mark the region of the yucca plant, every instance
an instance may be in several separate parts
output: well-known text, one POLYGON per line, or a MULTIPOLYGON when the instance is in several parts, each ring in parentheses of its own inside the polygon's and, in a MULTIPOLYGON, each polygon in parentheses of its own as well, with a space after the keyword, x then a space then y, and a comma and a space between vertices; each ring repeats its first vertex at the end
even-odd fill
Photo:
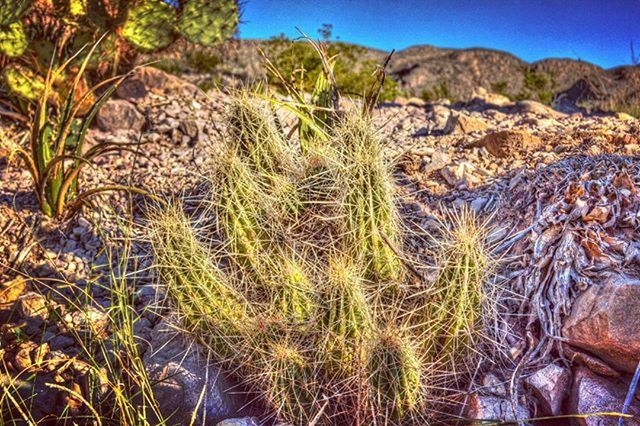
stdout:
POLYGON ((86 135, 92 122, 102 105, 106 102, 126 76, 121 76, 105 80, 85 92, 77 100, 76 91, 80 84, 87 64, 97 45, 93 45, 87 53, 85 48, 59 67, 50 66, 29 130, 29 148, 23 148, 18 142, 5 140, 6 149, 16 154, 24 161, 33 181, 35 194, 44 215, 60 218, 72 215, 90 196, 107 191, 123 190, 143 193, 145 192, 132 187, 119 185, 108 185, 79 192, 78 182, 83 169, 99 156, 124 150, 132 150, 131 144, 104 143, 85 150, 86 135), (64 98, 60 98, 52 89, 54 83, 76 57, 84 54, 85 58, 64 98), (82 117, 81 110, 86 110, 86 114, 82 117))

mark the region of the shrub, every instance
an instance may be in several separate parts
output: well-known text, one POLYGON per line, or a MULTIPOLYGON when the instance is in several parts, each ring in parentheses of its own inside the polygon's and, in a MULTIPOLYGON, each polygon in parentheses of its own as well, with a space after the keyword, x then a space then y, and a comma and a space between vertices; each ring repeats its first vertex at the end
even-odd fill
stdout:
POLYGON ((206 50, 201 50, 191 50, 187 52, 185 59, 187 66, 194 71, 198 73, 212 73, 223 63, 222 58, 214 53, 206 50))
POLYGON ((424 89, 422 92, 420 97, 427 102, 440 100, 441 99, 447 99, 455 103, 455 99, 452 94, 448 86, 445 82, 439 84, 434 86, 430 89, 424 89))
MULTIPOLYGON (((281 75, 290 77, 290 82, 303 92, 310 93, 323 69, 323 64, 313 47, 309 43, 292 41, 283 37, 271 39, 266 49, 270 56, 270 60, 281 75)), ((360 58, 367 53, 365 48, 341 42, 332 42, 327 44, 327 57, 336 57, 333 71, 337 85, 341 93, 353 96, 364 96, 372 81, 372 73, 376 67, 376 63, 372 60, 364 60, 360 58)), ((398 83, 392 79, 388 79, 380 95, 380 100, 392 100, 400 94, 398 83)), ((282 83, 273 73, 269 78, 269 83, 280 89, 284 89, 282 83)))
POLYGON ((511 99, 512 95, 508 92, 508 83, 505 81, 500 81, 493 84, 492 85, 492 90, 493 92, 507 97, 511 99))
POLYGON ((552 75, 540 72, 536 72, 529 68, 525 68, 524 73, 524 87, 515 97, 516 100, 520 100, 535 99, 546 104, 552 104, 554 96, 553 92, 557 87, 557 83, 552 75))

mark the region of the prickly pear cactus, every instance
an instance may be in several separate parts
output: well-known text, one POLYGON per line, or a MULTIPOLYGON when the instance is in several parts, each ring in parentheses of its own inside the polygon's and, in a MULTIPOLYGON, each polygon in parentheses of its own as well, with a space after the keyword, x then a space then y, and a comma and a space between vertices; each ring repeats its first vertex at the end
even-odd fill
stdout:
POLYGON ((5 27, 11 24, 16 22, 25 15, 30 8, 33 2, 32 0, 0 0, 0 28, 5 27))
POLYGON ((180 34, 189 41, 193 43, 206 46, 210 46, 232 37, 236 29, 238 22, 238 9, 234 0, 190 0, 185 6, 178 20, 177 29, 180 34))
POLYGON ((85 14, 87 10, 87 1, 85 0, 69 0, 68 8, 70 13, 74 16, 80 16, 85 14))
MULTIPOLYGON (((232 36, 238 24, 238 8, 236 0, 0 0, 0 62, 3 68, 0 72, 0 85, 11 91, 18 90, 15 94, 24 99, 34 99, 38 82, 34 80, 31 85, 24 77, 26 72, 42 77, 50 63, 59 63, 71 58, 85 46, 101 41, 87 65, 93 76, 99 78, 128 70, 132 67, 139 52, 159 50, 168 46, 179 37, 184 37, 195 44, 212 45, 232 36), (43 19, 25 19, 32 9, 43 19), (64 28, 65 37, 53 36, 54 32, 59 35, 64 28), (65 40, 64 46, 54 46, 61 40, 65 40), (10 68, 16 64, 20 64, 20 68, 10 68), (109 36, 100 38, 106 32, 109 36)), ((74 59, 79 65, 84 59, 84 53, 74 59)))
POLYGON ((0 51, 10 57, 16 57, 22 55, 25 51, 28 45, 28 40, 24 30, 23 23, 18 21, 8 25, 8 26, 0 28, 0 51))
POLYGON ((15 94, 25 99, 32 100, 37 100, 44 89, 44 83, 41 78, 27 68, 17 65, 11 65, 3 72, 4 79, 9 89, 15 94))
POLYGON ((174 39, 173 27, 175 22, 175 13, 173 7, 161 0, 144 0, 129 10, 127 19, 122 30, 123 37, 136 48, 145 51, 151 51, 167 47, 174 39))

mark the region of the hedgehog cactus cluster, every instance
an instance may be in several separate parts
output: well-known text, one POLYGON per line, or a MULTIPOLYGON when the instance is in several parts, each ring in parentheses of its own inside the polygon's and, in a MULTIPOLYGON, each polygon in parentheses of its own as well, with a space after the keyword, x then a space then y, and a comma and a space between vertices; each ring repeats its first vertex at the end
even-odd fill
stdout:
POLYGON ((152 221, 156 263, 185 327, 194 332, 211 351, 234 368, 246 385, 261 395, 283 421, 306 425, 319 415, 323 423, 344 424, 354 423, 354 411, 365 424, 373 415, 388 416, 388 422, 397 423, 411 416, 418 416, 423 402, 423 346, 414 341, 416 336, 406 325, 399 307, 379 306, 379 293, 393 281, 405 279, 404 267, 393 251, 380 244, 380 235, 388 232, 387 242, 399 244, 401 235, 388 168, 384 166, 376 135, 354 131, 354 127, 371 125, 358 113, 348 114, 336 124, 332 151, 312 144, 303 155, 279 129, 271 109, 257 98, 241 94, 231 104, 228 119, 226 145, 222 155, 212 155, 211 194, 201 201, 194 214, 187 216, 174 206, 159 211, 152 221), (330 227, 331 238, 322 246, 305 230, 295 230, 302 218, 318 227, 330 227), (281 183, 284 179, 296 189, 287 193, 298 210, 280 209, 281 183), (368 165, 359 164, 363 156, 340 144, 358 142, 361 150, 373 149, 368 165), (313 212, 317 202, 314 193, 332 194, 324 197, 324 213, 313 212), (325 167, 339 170, 316 169, 315 156, 328 154, 325 167), (325 175, 323 179, 304 178, 317 172, 325 175), (372 265, 384 261, 386 269, 372 269, 372 265), (355 177, 348 170, 359 167, 355 177), (328 188, 304 188, 310 185, 328 188))
POLYGON ((137 52, 147 52, 165 48, 178 39, 183 38, 197 45, 212 46, 232 37, 238 24, 238 6, 235 0, 178 0, 169 2, 161 0, 0 0, 0 62, 7 64, 1 80, 13 94, 32 101, 34 86, 7 76, 8 73, 25 75, 31 72, 37 74, 39 79, 43 78, 43 70, 47 70, 55 51, 56 59, 61 62, 69 58, 85 45, 93 43, 103 37, 99 53, 91 64, 96 72, 118 72, 131 63, 137 52))
MULTIPOLYGON (((307 103, 303 95, 292 91, 294 101, 283 102, 265 93, 252 94, 242 91, 235 93, 227 107, 224 144, 210 154, 210 177, 204 181, 204 195, 184 201, 173 200, 160 207, 150 219, 151 240, 157 267, 184 328, 194 334, 249 389, 262 397, 277 420, 292 424, 429 424, 431 419, 426 410, 442 389, 441 374, 450 364, 444 363, 474 344, 478 310, 482 308, 483 273, 489 261, 484 255, 484 236, 467 216, 460 217, 450 235, 450 246, 442 247, 446 262, 434 284, 407 272, 409 257, 404 248, 405 233, 398 209, 392 171, 383 156, 382 143, 366 110, 332 108, 320 105, 328 115, 322 120, 315 113, 319 98, 307 103), (291 122, 285 111, 299 119, 297 134, 285 125, 291 122), (464 325, 451 321, 464 314, 464 325)), ((462 374, 451 374, 460 383, 462 374)), ((337 90, 323 75, 323 82, 337 90)))

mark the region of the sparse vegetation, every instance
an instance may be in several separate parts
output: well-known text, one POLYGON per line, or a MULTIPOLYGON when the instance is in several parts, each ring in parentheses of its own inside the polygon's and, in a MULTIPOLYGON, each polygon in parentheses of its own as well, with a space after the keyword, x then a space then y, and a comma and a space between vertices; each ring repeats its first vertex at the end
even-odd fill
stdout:
POLYGON ((508 92, 508 82, 504 81, 501 81, 494 83, 491 88, 493 92, 507 97, 510 98, 513 96, 508 92))
POLYGON ((524 73, 524 87, 514 98, 517 100, 523 100, 534 99, 546 104, 551 104, 554 98, 554 91, 557 87, 557 84, 552 76, 544 74, 545 73, 536 72, 529 68, 525 68, 524 73))
POLYGON ((203 50, 190 50, 186 55, 186 63, 189 67, 189 68, 198 73, 212 73, 222 64, 222 60, 220 56, 210 51, 202 49, 203 50))
POLYGON ((443 82, 437 85, 436 85, 430 89, 423 90, 420 96, 422 99, 428 102, 435 101, 442 99, 447 99, 455 103, 455 101, 448 86, 446 82, 443 82))
MULTIPOLYGON (((105 247, 106 264, 96 265, 96 275, 85 287, 69 281, 54 282, 36 277, 29 277, 36 285, 36 292, 48 301, 39 314, 52 322, 61 321, 63 311, 83 319, 85 326, 79 327, 69 326, 67 332, 72 338, 77 349, 75 356, 70 357, 59 351, 50 350, 50 343, 42 342, 31 346, 32 359, 29 366, 17 373, 4 357, 0 357, 0 424, 40 424, 43 420, 37 417, 38 399, 44 394, 66 401, 65 408, 54 418, 50 417, 46 420, 60 424, 71 424, 80 421, 95 424, 120 424, 150 426, 170 423, 171 419, 164 416, 154 394, 153 383, 143 362, 137 323, 145 320, 135 307, 134 292, 140 271, 135 268, 132 251, 133 240, 127 235, 129 231, 123 222, 124 238, 118 238, 117 250, 105 247), (107 290, 110 303, 108 308, 96 310, 99 305, 93 295, 94 290, 103 286, 107 290)), ((15 337, 1 354, 12 346, 31 343, 23 330, 24 323, 14 329, 15 337)), ((109 236, 102 234, 108 245, 113 246, 109 236)))
MULTIPOLYGON (((309 43, 298 41, 292 41, 285 37, 278 37, 270 40, 266 49, 273 66, 284 76, 288 76, 290 82, 303 91, 309 93, 313 90, 314 85, 323 68, 322 61, 309 43)), ((344 94, 357 97, 364 95, 372 82, 372 75, 377 65, 374 60, 362 59, 367 50, 359 46, 341 42, 332 42, 327 45, 329 57, 335 57, 335 63, 333 71, 338 88, 344 94)), ((400 94, 397 82, 389 78, 380 95, 380 101, 391 100, 400 94)), ((270 74, 269 83, 283 90, 281 80, 270 74)))

